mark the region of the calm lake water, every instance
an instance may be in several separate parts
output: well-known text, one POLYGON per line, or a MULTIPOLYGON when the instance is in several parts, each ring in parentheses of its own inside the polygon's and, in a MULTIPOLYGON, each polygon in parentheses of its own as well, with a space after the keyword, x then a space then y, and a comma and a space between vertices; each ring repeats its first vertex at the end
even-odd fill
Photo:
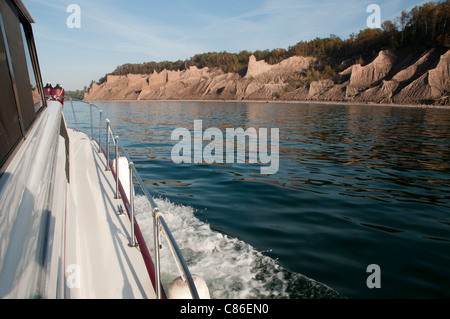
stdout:
MULTIPOLYGON (((367 105, 332 105, 285 103, 227 102, 140 102, 96 102, 107 114, 142 176, 150 193, 155 196, 188 262, 191 272, 202 275, 208 283, 213 298, 425 298, 450 297, 450 109, 367 105), (175 128, 185 128, 193 132, 194 120, 203 120, 203 130, 214 127, 225 133, 226 128, 279 128, 279 170, 273 175, 260 174, 260 168, 265 164, 243 163, 206 164, 187 163, 177 164, 171 160, 171 150, 178 141, 170 138, 175 128), (367 266, 378 264, 381 288, 368 289, 367 280, 372 273, 367 271, 367 266)), ((149 207, 143 196, 137 196, 138 221, 150 240, 152 228, 149 207)), ((79 127, 90 133, 82 122, 88 119, 89 112, 85 105, 73 102, 79 127)), ((74 127, 70 103, 66 102, 65 113, 68 123, 74 127)), ((169 278, 176 271, 168 267, 163 275, 169 278)))

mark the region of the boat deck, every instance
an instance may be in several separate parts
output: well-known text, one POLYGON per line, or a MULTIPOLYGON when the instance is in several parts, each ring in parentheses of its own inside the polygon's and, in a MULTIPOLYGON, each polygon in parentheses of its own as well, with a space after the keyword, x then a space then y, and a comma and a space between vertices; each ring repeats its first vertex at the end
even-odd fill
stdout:
POLYGON ((115 183, 112 173, 105 170, 106 159, 99 151, 98 145, 85 134, 74 130, 69 129, 70 149, 70 183, 68 187, 68 196, 66 225, 66 252, 71 252, 65 259, 66 272, 69 288, 66 288, 66 297, 73 298, 155 298, 155 293, 141 254, 139 247, 129 247, 130 222, 127 214, 118 214, 119 205, 123 206, 122 199, 115 199, 115 183), (76 249, 67 249, 71 245, 75 245, 76 249))

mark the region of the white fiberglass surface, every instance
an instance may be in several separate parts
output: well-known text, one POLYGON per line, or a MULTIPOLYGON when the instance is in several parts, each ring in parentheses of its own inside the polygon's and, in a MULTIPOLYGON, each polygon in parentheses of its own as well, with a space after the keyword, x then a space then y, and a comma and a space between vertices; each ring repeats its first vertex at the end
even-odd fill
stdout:
POLYGON ((0 180, 0 297, 7 298, 33 298, 38 296, 41 277, 40 273, 46 242, 45 234, 47 225, 48 205, 53 170, 54 158, 57 148, 58 137, 61 115, 61 103, 51 103, 33 125, 28 134, 26 139, 20 147, 0 180))
POLYGON ((154 298, 154 291, 144 264, 141 253, 138 248, 128 246, 130 227, 128 216, 117 214, 117 210, 122 201, 114 198, 115 186, 113 177, 110 171, 105 171, 105 160, 103 154, 99 154, 97 145, 86 134, 69 130, 71 145, 71 175, 70 190, 73 201, 68 207, 68 218, 74 222, 67 225, 68 238, 74 238, 76 249, 67 252, 70 256, 70 264, 74 266, 79 276, 79 282, 70 287, 70 295, 83 298, 154 298))

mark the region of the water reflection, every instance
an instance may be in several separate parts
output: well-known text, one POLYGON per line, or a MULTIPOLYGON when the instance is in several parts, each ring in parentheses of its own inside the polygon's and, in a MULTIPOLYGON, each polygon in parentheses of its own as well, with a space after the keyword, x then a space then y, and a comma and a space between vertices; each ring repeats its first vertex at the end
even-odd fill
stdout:
POLYGON ((307 178, 293 180, 288 177, 290 169, 296 170, 300 167, 307 168, 308 173, 323 175, 316 178, 321 184, 345 186, 345 181, 356 189, 386 192, 390 186, 398 185, 442 192, 428 185, 441 186, 448 186, 447 180, 435 176, 427 171, 441 171, 448 172, 450 168, 450 154, 449 150, 450 132, 448 110, 442 109, 389 107, 373 105, 350 105, 346 106, 326 105, 308 105, 240 102, 232 103, 216 103, 211 108, 209 102, 166 102, 160 101, 149 104, 132 102, 110 103, 97 103, 112 116, 111 121, 119 124, 117 130, 125 139, 133 156, 143 159, 171 161, 170 151, 176 142, 170 140, 171 133, 177 126, 193 130, 193 120, 203 119, 203 128, 216 127, 224 132, 228 128, 280 128, 280 172, 272 176, 263 175, 255 176, 250 166, 247 172, 229 170, 234 174, 242 174, 248 179, 276 184, 284 187, 296 189, 299 183, 308 184, 316 179, 307 178), (370 181, 370 185, 379 184, 380 188, 364 188, 364 183, 354 184, 356 178, 360 181, 370 181), (401 172, 408 172, 413 170, 421 171, 419 176, 402 176, 401 172), (337 169, 339 178, 329 180, 337 169))

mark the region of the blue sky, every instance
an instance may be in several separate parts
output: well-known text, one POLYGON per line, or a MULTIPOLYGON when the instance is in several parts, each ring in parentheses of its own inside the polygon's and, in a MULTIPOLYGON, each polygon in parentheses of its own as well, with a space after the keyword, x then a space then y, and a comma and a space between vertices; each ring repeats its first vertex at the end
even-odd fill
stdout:
POLYGON ((429 1, 423 0, 236 0, 37 0, 23 0, 36 22, 33 27, 42 75, 44 82, 60 83, 68 90, 80 89, 115 69, 119 65, 131 63, 185 60, 198 53, 225 51, 229 52, 250 51, 288 47, 302 41, 336 34, 345 40, 352 32, 356 33, 367 27, 366 21, 370 13, 366 12, 367 6, 373 3, 378 4, 381 10, 381 21, 397 18, 402 10, 409 10, 416 5, 420 5, 429 1), (72 13, 65 11, 70 4, 77 4, 80 8, 80 28, 69 28, 65 22, 72 13))

